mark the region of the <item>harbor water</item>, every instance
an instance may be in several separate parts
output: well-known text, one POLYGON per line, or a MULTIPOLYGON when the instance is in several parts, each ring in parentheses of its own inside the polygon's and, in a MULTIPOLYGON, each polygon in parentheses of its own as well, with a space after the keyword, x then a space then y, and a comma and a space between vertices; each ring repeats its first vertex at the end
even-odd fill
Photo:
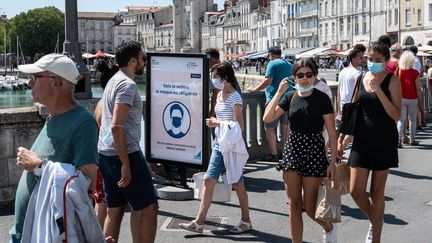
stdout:
MULTIPOLYGON (((0 109, 11 108, 29 107, 33 106, 31 94, 31 90, 20 90, 8 91, 2 90, 0 93, 0 109)), ((93 98, 101 98, 103 91, 99 84, 92 84, 92 94, 93 98)), ((145 84, 138 84, 138 88, 142 98, 144 98, 146 90, 145 88, 145 84)))

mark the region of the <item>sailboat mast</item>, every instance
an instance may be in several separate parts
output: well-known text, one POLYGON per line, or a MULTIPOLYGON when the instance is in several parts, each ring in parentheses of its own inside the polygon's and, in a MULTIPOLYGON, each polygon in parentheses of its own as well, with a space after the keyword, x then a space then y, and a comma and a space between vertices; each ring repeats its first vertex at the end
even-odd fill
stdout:
MULTIPOLYGON (((12 45, 11 38, 10 37, 8 38, 9 42, 9 51, 10 55, 12 53, 11 46, 12 46, 11 43, 12 45)), ((12 63, 11 62, 12 56, 10 56, 9 59, 9 65, 11 69, 12 72, 13 70, 12 63)))
POLYGON ((18 69, 17 74, 17 79, 19 76, 19 71, 18 67, 20 59, 19 56, 19 38, 17 34, 16 41, 17 39, 16 43, 17 42, 16 46, 16 50, 17 54, 16 52, 17 58, 16 56, 17 61, 16 59, 17 65, 17 71, 18 69))
POLYGON ((59 32, 57 35, 57 39, 55 48, 54 53, 59 53, 59 32))
POLYGON ((6 54, 7 52, 7 39, 6 34, 7 34, 6 30, 6 26, 4 26, 4 66, 5 70, 4 75, 6 78, 7 68, 7 64, 6 66, 7 60, 6 54))

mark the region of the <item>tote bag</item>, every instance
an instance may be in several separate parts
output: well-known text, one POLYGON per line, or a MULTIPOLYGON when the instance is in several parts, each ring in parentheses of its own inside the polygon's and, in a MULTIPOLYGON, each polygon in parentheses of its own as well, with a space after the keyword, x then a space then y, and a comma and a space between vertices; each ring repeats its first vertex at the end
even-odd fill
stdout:
MULTIPOLYGON (((227 183, 226 174, 224 173, 225 174, 221 175, 219 179, 214 188, 213 196, 212 201, 215 202, 226 202, 230 201, 231 194, 232 190, 232 185, 231 185, 227 183)), ((200 200, 201 198, 201 193, 203 189, 203 178, 205 174, 205 172, 200 172, 193 175, 194 185, 194 198, 200 200)))

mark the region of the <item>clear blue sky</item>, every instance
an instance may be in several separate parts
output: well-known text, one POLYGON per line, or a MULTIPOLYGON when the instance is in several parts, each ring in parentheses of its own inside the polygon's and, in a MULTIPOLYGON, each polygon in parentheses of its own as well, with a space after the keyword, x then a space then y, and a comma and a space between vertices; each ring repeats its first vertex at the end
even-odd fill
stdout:
MULTIPOLYGON (((172 0, 78 0, 78 11, 95 12, 116 12, 118 9, 122 9, 126 6, 151 6, 155 3, 158 5, 172 5, 172 0)), ((5 14, 10 18, 22 12, 25 12, 31 9, 49 6, 54 6, 58 8, 62 11, 64 11, 65 0, 1 0, 2 4, 0 6, 0 13, 5 14)), ((214 0, 214 2, 218 4, 218 8, 221 9, 223 4, 224 0, 214 0)))

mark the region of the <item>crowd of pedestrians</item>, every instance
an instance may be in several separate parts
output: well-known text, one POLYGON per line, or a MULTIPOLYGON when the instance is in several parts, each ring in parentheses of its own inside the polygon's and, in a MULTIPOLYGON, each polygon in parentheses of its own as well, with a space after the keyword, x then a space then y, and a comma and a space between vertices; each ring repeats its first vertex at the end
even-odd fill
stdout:
MULTIPOLYGON (((142 101, 134 79, 143 72, 148 60, 138 42, 130 41, 119 46, 116 53, 117 66, 110 67, 104 62, 98 64, 104 93, 96 108, 94 117, 73 99, 73 90, 79 76, 76 66, 67 56, 51 53, 33 64, 19 66, 20 71, 33 75, 29 83, 34 101, 45 105, 50 115, 31 149, 19 148, 17 155, 17 165, 25 170, 18 185, 15 207, 15 224, 11 232, 11 242, 19 242, 23 239, 36 239, 41 237, 48 242, 53 242, 53 231, 59 239, 94 239, 90 242, 118 242, 121 222, 127 205, 131 208, 130 227, 133 242, 154 242, 156 235, 158 204, 151 173, 139 145, 141 135, 142 101), (88 209, 92 197, 96 206, 96 213, 87 215, 82 222, 96 222, 93 238, 80 232, 65 223, 68 214, 55 211, 54 223, 47 216, 39 215, 37 220, 44 220, 56 230, 48 231, 38 230, 36 219, 26 216, 33 204, 29 203, 33 188, 40 188, 42 179, 50 174, 56 178, 67 178, 67 183, 76 177, 82 185, 86 185, 88 194, 81 197, 81 207, 88 209), (73 165, 78 171, 64 169, 48 170, 53 162, 73 165), (87 177, 79 177, 80 173, 87 177)), ((303 236, 302 210, 323 229, 323 242, 337 242, 337 224, 317 219, 315 215, 319 187, 325 178, 334 179, 336 161, 343 159, 347 144, 352 143, 347 161, 351 168, 350 191, 353 198, 370 222, 365 242, 380 242, 385 208, 384 195, 389 169, 398 166, 398 148, 402 146, 407 116, 409 121, 409 145, 419 144, 415 138, 417 115, 422 99, 414 49, 405 51, 397 44, 391 45, 389 36, 382 36, 367 49, 359 44, 351 50, 347 58, 348 66, 338 59, 341 69, 337 94, 337 108, 333 109, 331 92, 324 78, 319 77, 320 64, 311 58, 300 59, 292 65, 281 59, 281 49, 275 45, 268 50, 270 61, 267 66, 264 80, 258 86, 247 89, 252 93, 265 90, 266 106, 263 118, 270 152, 267 160, 279 163, 274 167, 282 173, 289 206, 289 225, 292 242, 302 242, 303 236), (360 107, 355 136, 341 133, 342 105, 359 100, 360 107), (276 144, 276 128, 279 124, 282 128, 283 150, 280 157, 276 144), (367 183, 371 176, 370 198, 367 193, 367 183)), ((244 127, 242 93, 232 64, 219 61, 219 54, 215 48, 206 51, 210 62, 211 91, 210 116, 205 121, 207 126, 213 129, 212 153, 203 181, 200 206, 194 220, 178 225, 181 229, 202 234, 207 213, 211 205, 214 189, 219 177, 225 172, 239 199, 241 214, 238 224, 228 230, 232 233, 242 233, 252 230, 252 220, 249 213, 249 201, 242 171, 248 157, 242 134, 244 127), (232 138, 237 138, 236 156, 226 156, 224 148, 232 138)), ((48 202, 56 205, 66 199, 51 197, 48 202)), ((432 70, 428 75, 428 84, 432 79, 432 70)))

